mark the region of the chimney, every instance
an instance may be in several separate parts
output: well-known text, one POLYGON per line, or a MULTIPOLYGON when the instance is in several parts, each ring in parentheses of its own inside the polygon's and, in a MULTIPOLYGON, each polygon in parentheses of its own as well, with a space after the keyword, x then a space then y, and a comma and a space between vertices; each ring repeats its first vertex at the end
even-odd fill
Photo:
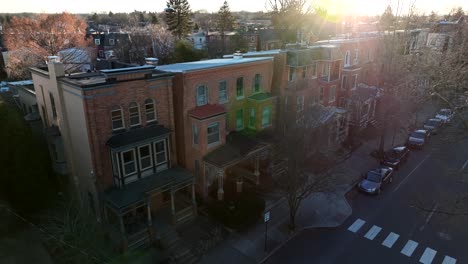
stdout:
POLYGON ((55 78, 65 76, 64 70, 64 66, 60 61, 58 56, 48 56, 47 59, 48 60, 47 62, 49 75, 55 78))
POLYGON ((48 65, 49 63, 53 63, 60 62, 60 60, 59 56, 49 56, 48 55, 47 60, 48 65))
POLYGON ((151 65, 156 67, 158 64, 159 59, 151 57, 147 58, 145 58, 145 64, 147 65, 151 65))
POLYGON ((239 51, 236 51, 233 55, 233 59, 242 59, 243 58, 243 54, 239 51))

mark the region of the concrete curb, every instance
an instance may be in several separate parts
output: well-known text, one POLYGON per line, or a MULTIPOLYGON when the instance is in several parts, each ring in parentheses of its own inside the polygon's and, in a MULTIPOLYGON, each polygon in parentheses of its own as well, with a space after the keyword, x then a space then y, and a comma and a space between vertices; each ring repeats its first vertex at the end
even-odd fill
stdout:
POLYGON ((263 263, 269 259, 272 255, 292 239, 306 229, 302 228, 300 229, 299 229, 289 236, 288 239, 287 239, 278 245, 271 251, 261 260, 257 263, 263 263))

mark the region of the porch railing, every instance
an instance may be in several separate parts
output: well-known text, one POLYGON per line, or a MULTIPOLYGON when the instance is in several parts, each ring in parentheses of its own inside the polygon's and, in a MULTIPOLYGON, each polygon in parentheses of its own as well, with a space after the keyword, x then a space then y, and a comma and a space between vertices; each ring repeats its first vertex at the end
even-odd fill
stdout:
POLYGON ((133 234, 127 236, 128 246, 129 249, 135 249, 142 246, 147 245, 149 244, 149 240, 150 238, 148 229, 144 228, 146 229, 144 229, 133 234))
POLYGON ((194 210, 193 206, 190 206, 178 211, 174 214, 175 222, 177 223, 185 221, 192 217, 194 214, 194 210))

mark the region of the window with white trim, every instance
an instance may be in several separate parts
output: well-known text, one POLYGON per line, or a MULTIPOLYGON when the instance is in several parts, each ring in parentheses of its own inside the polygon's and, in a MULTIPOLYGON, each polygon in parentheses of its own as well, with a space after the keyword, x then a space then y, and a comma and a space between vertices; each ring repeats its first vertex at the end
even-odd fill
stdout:
POLYGON ((355 88, 356 90, 357 84, 357 74, 356 74, 352 76, 352 78, 351 83, 353 91, 355 88))
POLYGON ((350 50, 346 51, 344 65, 346 67, 350 66, 350 51, 348 51, 350 50))
POLYGON ((146 122, 150 122, 158 120, 157 119, 155 104, 153 99, 146 99, 145 102, 145 110, 146 122))
POLYGON ((208 100, 207 95, 207 86, 205 85, 201 85, 197 87, 197 102, 196 100, 197 106, 199 106, 206 105, 208 100))
POLYGON ((296 101, 297 99, 297 108, 296 106, 297 112, 302 112, 304 109, 304 95, 299 95, 301 96, 297 96, 296 101))
POLYGON ((342 90, 347 90, 348 88, 348 80, 347 75, 343 75, 342 82, 342 86, 341 84, 342 90))
POLYGON ((224 80, 219 82, 219 102, 220 104, 228 102, 228 96, 227 85, 227 81, 224 80))
POLYGON ((123 171, 123 176, 128 176, 136 173, 137 171, 135 155, 135 153, 134 149, 130 149, 132 150, 124 151, 121 154, 121 159, 123 171))
POLYGON ((55 102, 54 98, 52 93, 49 93, 49 94, 51 105, 53 118, 55 119, 57 118, 57 114, 55 102))
POLYGON ((138 147, 139 160, 140 170, 145 170, 149 169, 153 167, 153 163, 151 150, 151 146, 149 145, 144 145, 146 146, 142 146, 138 147))
POLYGON ((255 108, 250 108, 249 117, 249 127, 251 128, 255 128, 255 108))
POLYGON ((295 79, 295 68, 291 67, 289 67, 288 80, 290 81, 294 81, 295 79))
POLYGON ((136 102, 132 102, 129 106, 129 115, 130 125, 131 127, 135 126, 140 125, 140 118, 139 107, 137 103, 136 102))
POLYGON ((208 125, 207 130, 207 142, 209 146, 217 143, 220 141, 219 122, 215 122, 208 125))
POLYGON ((238 109, 236 112, 236 129, 238 130, 242 130, 244 127, 244 114, 243 109, 238 109))
POLYGON ((329 100, 327 101, 331 102, 334 102, 336 97, 336 85, 334 85, 330 87, 329 94, 329 100))
POLYGON ((261 86, 261 84, 262 78, 260 74, 256 74, 254 78, 254 86, 253 93, 257 93, 260 92, 261 86))
POLYGON ((359 54, 359 49, 355 49, 354 60, 354 64, 358 64, 359 54))
POLYGON ((236 95, 237 99, 243 99, 244 97, 244 86, 243 77, 238 77, 236 81, 236 95))
POLYGON ((156 161, 156 165, 159 165, 167 162, 167 155, 166 140, 161 140, 155 143, 155 151, 156 161))
POLYGON ((98 38, 94 39, 95 46, 96 45, 100 45, 100 40, 101 39, 98 38))
POLYGON ((111 112, 112 130, 118 130, 124 128, 123 112, 120 106, 113 106, 111 112))
POLYGON ((115 45, 115 40, 113 39, 109 39, 109 45, 113 45, 111 46, 115 45))
POLYGON ((265 106, 262 111, 262 127, 266 127, 271 125, 272 123, 272 110, 271 106, 265 106))
POLYGON ((196 145, 198 144, 198 126, 195 124, 193 124, 192 127, 193 140, 193 144, 196 145))

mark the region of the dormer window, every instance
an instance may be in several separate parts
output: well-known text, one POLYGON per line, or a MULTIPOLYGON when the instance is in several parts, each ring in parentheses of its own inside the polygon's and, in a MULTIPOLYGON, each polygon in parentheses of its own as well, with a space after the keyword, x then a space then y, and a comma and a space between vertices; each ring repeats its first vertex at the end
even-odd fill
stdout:
POLYGON ((140 125, 140 116, 139 107, 137 103, 136 102, 132 102, 129 106, 129 113, 130 125, 131 127, 135 126, 140 125))
POLYGON ((96 45, 100 45, 100 39, 96 38, 98 39, 94 39, 95 46, 96 45))

